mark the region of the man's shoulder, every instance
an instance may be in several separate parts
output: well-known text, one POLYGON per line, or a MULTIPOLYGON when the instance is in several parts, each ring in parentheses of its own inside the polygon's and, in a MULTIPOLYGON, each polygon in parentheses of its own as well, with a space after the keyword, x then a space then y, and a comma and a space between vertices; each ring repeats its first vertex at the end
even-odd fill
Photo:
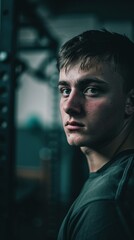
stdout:
POLYGON ((94 239, 129 239, 128 236, 130 235, 134 236, 133 230, 134 214, 134 166, 134 154, 122 154, 114 161, 103 168, 102 170, 92 174, 91 175, 86 182, 79 196, 74 203, 71 208, 62 226, 61 233, 69 236, 68 239, 94 239))
POLYGON ((87 180, 80 194, 75 202, 73 210, 76 213, 86 207, 89 207, 93 202, 98 201, 108 201, 110 200, 115 202, 121 199, 127 199, 127 201, 131 201, 131 195, 133 195, 132 199, 134 200, 134 151, 133 154, 126 154, 119 157, 117 161, 113 162, 113 164, 110 164, 102 170, 95 173, 92 173, 87 180))

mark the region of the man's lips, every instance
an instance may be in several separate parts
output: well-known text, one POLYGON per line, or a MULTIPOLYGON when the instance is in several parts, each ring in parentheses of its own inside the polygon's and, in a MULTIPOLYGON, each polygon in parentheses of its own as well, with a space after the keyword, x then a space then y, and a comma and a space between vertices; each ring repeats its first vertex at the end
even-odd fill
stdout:
POLYGON ((78 130, 83 127, 84 127, 84 124, 80 122, 74 121, 67 121, 65 124, 65 128, 66 126, 68 130, 78 130))

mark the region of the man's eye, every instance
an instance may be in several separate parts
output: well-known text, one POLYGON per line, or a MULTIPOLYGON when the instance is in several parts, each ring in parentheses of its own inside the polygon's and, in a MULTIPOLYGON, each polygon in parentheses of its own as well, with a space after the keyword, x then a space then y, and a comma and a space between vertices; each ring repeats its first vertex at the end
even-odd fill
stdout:
POLYGON ((84 90, 84 94, 88 96, 96 96, 100 93, 100 89, 96 87, 89 87, 84 90))
POLYGON ((60 93, 61 93, 63 97, 65 97, 69 96, 71 90, 68 88, 60 88, 60 93))

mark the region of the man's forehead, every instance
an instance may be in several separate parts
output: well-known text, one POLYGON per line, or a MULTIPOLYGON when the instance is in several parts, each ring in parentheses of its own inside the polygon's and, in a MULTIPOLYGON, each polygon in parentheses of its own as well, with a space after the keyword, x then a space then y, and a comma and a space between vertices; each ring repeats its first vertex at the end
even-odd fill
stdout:
POLYGON ((97 64, 98 63, 93 63, 93 62, 86 65, 82 65, 82 62, 78 63, 77 63, 67 66, 69 67, 64 67, 60 70, 59 75, 60 79, 63 76, 68 76, 72 74, 73 73, 78 74, 85 75, 89 73, 89 74, 91 73, 104 75, 102 74, 107 71, 108 72, 110 73, 115 72, 115 66, 114 68, 113 64, 106 62, 100 62, 97 64))

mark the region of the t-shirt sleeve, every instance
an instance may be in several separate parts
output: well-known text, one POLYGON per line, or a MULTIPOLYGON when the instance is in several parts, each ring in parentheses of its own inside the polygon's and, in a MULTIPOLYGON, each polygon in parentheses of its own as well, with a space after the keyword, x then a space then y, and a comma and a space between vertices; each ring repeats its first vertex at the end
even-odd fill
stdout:
POLYGON ((116 205, 114 201, 110 200, 104 200, 100 201, 100 200, 89 204, 89 205, 85 206, 69 220, 66 219, 61 229, 60 233, 59 240, 92 240, 128 240, 133 239, 129 230, 124 227, 124 224, 121 218, 119 208, 118 210, 118 205, 116 205))

